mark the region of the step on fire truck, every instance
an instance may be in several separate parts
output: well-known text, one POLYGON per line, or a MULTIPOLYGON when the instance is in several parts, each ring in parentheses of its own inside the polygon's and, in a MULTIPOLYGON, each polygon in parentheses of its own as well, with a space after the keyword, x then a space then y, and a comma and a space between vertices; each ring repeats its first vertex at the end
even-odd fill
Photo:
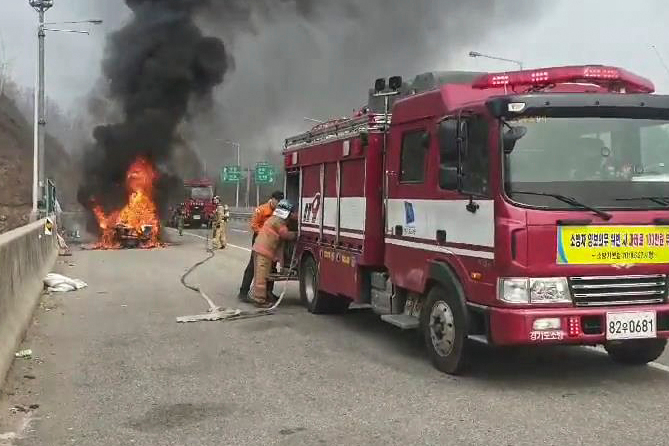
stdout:
POLYGON ((432 363, 441 371, 457 374, 465 368, 473 341, 493 345, 603 344, 612 359, 625 364, 645 364, 662 354, 669 334, 669 304, 667 300, 667 275, 669 271, 669 169, 665 168, 669 150, 669 96, 655 95, 652 82, 620 68, 593 65, 548 68, 502 73, 441 72, 421 75, 411 82, 379 79, 370 93, 368 105, 351 118, 331 121, 285 141, 286 196, 300 204, 298 245, 300 296, 312 313, 343 312, 352 302, 369 304, 382 320, 401 328, 422 330, 432 363))

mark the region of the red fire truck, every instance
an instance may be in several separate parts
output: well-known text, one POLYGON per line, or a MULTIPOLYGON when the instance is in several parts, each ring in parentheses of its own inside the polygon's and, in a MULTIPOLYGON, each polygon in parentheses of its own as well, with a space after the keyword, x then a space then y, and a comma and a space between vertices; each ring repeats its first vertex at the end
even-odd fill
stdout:
POLYGON ((213 218, 215 211, 215 206, 213 201, 214 195, 214 183, 208 179, 201 179, 197 180, 191 180, 183 182, 186 190, 186 196, 183 205, 186 212, 185 224, 191 226, 200 226, 205 225, 209 226, 213 218))
POLYGON ((382 320, 404 329, 421 329, 433 364, 441 371, 457 374, 465 368, 473 341, 498 346, 563 344, 603 345, 614 361, 641 365, 656 359, 664 350, 669 331, 667 276, 669 272, 669 174, 665 166, 669 151, 669 96, 656 95, 651 81, 619 68, 594 65, 546 68, 502 73, 441 72, 421 75, 407 83, 397 77, 377 80, 366 107, 352 118, 323 124, 285 141, 286 196, 299 204, 300 217, 297 249, 301 297, 311 313, 344 312, 351 302, 369 304, 382 320))

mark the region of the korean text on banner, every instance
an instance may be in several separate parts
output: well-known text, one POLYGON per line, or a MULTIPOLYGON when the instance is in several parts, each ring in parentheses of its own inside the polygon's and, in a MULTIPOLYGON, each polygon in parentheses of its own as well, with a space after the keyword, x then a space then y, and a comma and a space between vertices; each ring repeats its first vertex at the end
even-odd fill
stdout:
POLYGON ((572 227, 559 227, 557 233, 557 264, 650 264, 669 263, 669 226, 587 226, 581 227, 576 226, 572 227))

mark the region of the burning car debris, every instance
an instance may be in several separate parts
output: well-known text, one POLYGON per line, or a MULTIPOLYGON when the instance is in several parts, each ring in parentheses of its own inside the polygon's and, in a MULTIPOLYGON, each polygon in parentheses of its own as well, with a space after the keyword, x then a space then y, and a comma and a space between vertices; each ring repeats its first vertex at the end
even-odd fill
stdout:
POLYGON ((113 211, 107 215, 100 205, 96 205, 92 208, 100 230, 100 239, 94 248, 99 249, 142 248, 151 248, 159 246, 160 223, 156 205, 153 199, 153 189, 157 175, 153 166, 147 159, 140 157, 127 170, 125 185, 128 193, 128 203, 119 211, 113 211))

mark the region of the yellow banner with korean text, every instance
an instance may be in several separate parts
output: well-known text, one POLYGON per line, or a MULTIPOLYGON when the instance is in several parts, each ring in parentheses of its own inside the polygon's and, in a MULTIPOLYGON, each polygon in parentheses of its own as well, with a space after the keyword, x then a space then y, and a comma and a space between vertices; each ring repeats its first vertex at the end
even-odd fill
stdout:
POLYGON ((669 263, 669 226, 566 226, 557 228, 557 264, 652 264, 669 263))

